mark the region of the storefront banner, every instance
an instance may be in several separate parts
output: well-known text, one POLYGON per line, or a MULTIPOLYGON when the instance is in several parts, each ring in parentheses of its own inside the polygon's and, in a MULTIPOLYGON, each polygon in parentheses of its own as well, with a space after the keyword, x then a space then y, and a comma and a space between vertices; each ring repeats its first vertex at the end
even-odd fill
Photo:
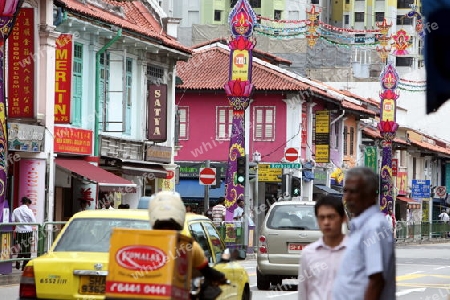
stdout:
POLYGON ((157 85, 149 85, 148 104, 148 134, 147 136, 149 141, 160 142, 165 142, 167 139, 167 85, 163 84, 157 85))
POLYGON ((41 126, 30 125, 18 123, 8 123, 8 150, 14 151, 33 152, 44 152, 45 131, 45 127, 41 126))
POLYGON ((92 155, 92 130, 87 130, 68 127, 62 127, 54 126, 54 153, 67 153, 87 155, 92 155))
POLYGON ((55 123, 63 123, 67 124, 70 123, 71 106, 72 72, 73 48, 73 38, 71 34, 61 34, 56 41, 55 79, 55 105, 54 109, 55 119, 55 123))
POLYGON ((41 224, 44 220, 45 198, 45 189, 46 167, 46 160, 38 159, 21 159, 19 166, 19 188, 18 197, 19 201, 24 197, 28 197, 32 202, 30 207, 36 216, 36 221, 41 224))
POLYGON ((35 35, 34 8, 21 8, 14 26, 8 41, 8 118, 34 118, 34 92, 35 70, 35 62, 36 58, 34 37, 35 35))

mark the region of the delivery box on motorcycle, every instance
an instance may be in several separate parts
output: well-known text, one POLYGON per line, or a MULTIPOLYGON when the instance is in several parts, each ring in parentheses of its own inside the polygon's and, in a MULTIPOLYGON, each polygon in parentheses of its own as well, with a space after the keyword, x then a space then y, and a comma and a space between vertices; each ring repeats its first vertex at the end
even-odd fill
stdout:
POLYGON ((177 231, 167 230, 143 230, 115 228, 112 233, 110 243, 109 269, 106 281, 106 299, 171 299, 188 300, 191 286, 191 265, 192 239, 181 234, 177 231))

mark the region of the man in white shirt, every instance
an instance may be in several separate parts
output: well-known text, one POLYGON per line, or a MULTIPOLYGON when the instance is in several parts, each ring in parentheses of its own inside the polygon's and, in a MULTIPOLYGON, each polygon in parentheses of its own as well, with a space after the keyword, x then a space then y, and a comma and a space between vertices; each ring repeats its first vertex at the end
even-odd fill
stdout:
MULTIPOLYGON (((234 211, 233 218, 234 221, 241 221, 241 223, 244 219, 244 209, 245 203, 243 199, 238 199, 237 202, 237 207, 234 211)), ((241 224, 239 223, 238 223, 239 225, 241 224)))
MULTIPOLYGON (((31 258, 31 246, 33 238, 33 229, 32 225, 23 225, 16 225, 15 230, 16 240, 16 244, 19 248, 19 252, 17 258, 31 258)), ((12 222, 21 223, 37 223, 33 212, 29 207, 32 203, 30 199, 24 196, 21 200, 22 205, 14 210, 12 214, 12 222)), ((23 260, 22 267, 22 272, 28 261, 30 260, 23 260)), ((16 262, 16 269, 20 269, 20 262, 16 262)))
POLYGON ((445 209, 444 208, 439 216, 438 216, 442 222, 447 223, 449 222, 450 218, 445 209))
POLYGON ((222 225, 222 221, 225 221, 226 211, 225 203, 225 199, 224 197, 220 197, 217 203, 212 209, 212 215, 213 223, 214 223, 216 227, 220 227, 222 225))
POLYGON ((335 276, 340 264, 341 258, 346 247, 345 244, 346 239, 342 231, 343 224, 346 222, 346 216, 342 200, 332 196, 328 195, 316 201, 315 208, 315 214, 321 231, 324 235, 319 240, 305 247, 302 252, 299 265, 298 283, 298 300, 332 300, 332 290, 335 276))

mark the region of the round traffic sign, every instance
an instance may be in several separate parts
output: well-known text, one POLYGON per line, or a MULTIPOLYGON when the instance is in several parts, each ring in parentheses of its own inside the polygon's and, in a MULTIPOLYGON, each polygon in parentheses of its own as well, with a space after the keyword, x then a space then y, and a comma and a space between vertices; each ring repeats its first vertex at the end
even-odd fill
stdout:
POLYGON ((215 183, 216 179, 216 173, 214 168, 201 168, 200 170, 199 179, 200 183, 206 185, 210 185, 215 183))
POLYGON ((436 192, 435 192, 438 197, 443 198, 445 197, 446 191, 446 186, 439 186, 436 188, 436 192))
POLYGON ((296 148, 290 147, 292 148, 287 148, 285 152, 285 159, 290 162, 293 162, 297 160, 298 158, 298 150, 296 148))
POLYGON ((171 170, 167 170, 166 180, 167 179, 171 179, 175 176, 175 172, 171 170))

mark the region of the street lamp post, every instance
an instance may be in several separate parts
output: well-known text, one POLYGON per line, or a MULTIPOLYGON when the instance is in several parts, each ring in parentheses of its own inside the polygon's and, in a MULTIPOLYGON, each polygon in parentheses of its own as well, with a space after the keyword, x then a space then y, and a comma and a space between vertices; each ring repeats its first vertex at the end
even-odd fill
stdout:
POLYGON ((17 15, 24 0, 11 0, 9 1, 3 1, 0 4, 0 30, 1 34, 0 39, 0 204, 1 214, 3 214, 3 209, 6 198, 7 176, 7 148, 8 150, 7 142, 6 109, 5 88, 4 73, 5 75, 4 62, 5 43, 14 25, 17 15))

